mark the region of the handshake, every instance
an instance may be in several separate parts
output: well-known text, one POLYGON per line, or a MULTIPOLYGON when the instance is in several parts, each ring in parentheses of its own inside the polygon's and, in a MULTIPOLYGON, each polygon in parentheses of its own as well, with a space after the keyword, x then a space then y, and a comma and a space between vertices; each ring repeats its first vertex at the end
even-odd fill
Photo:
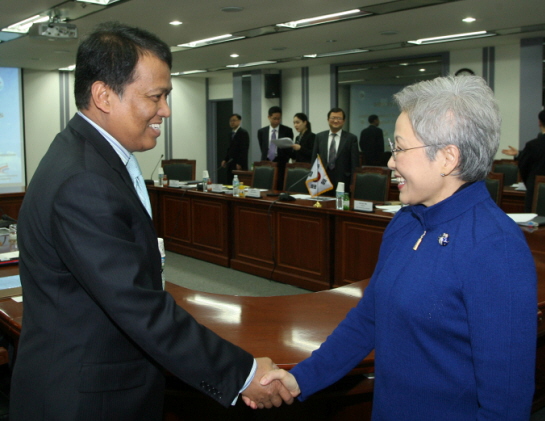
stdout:
POLYGON ((266 358, 256 358, 257 368, 254 378, 247 388, 241 393, 243 401, 249 406, 254 409, 271 408, 272 406, 279 407, 283 401, 288 404, 292 403, 294 398, 300 394, 300 389, 294 376, 274 364, 271 359, 266 358))

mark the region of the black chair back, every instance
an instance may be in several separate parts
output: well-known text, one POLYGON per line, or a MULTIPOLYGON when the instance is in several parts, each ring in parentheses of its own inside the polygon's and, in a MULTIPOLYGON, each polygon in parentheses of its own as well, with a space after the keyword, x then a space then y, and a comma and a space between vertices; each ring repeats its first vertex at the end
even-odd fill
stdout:
POLYGON ((309 174, 311 168, 311 164, 307 163, 295 163, 291 164, 286 164, 283 190, 296 193, 309 194, 306 184, 306 179, 308 178, 304 176, 309 174))
POLYGON ((353 175, 352 186, 352 198, 355 200, 365 200, 382 202, 388 199, 390 184, 391 172, 388 168, 380 167, 363 167, 361 168, 356 168, 353 175))
POLYGON ((196 160, 182 159, 174 159, 170 160, 163 160, 162 165, 164 172, 167 176, 169 180, 188 181, 195 180, 196 160))
POLYGON ((504 174, 504 185, 510 186, 520 181, 519 175, 518 164, 514 161, 504 162, 506 161, 495 161, 492 168, 492 172, 496 173, 500 173, 504 174))
POLYGON ((276 190, 277 176, 277 163, 273 162, 265 161, 260 162, 255 162, 254 167, 251 187, 261 189, 276 190))
POLYGON ((504 173, 495 173, 491 172, 485 180, 486 186, 492 198, 499 207, 501 204, 503 191, 504 173))

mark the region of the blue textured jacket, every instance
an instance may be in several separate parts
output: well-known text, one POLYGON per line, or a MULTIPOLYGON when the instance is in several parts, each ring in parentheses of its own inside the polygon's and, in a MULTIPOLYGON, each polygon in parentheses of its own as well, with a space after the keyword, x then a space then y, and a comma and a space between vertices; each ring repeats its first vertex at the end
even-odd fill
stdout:
POLYGON ((533 396, 536 343, 536 272, 533 259, 520 228, 493 202, 483 182, 475 182, 442 202, 428 208, 421 205, 405 207, 397 213, 385 232, 376 269, 364 296, 318 350, 292 370, 302 390, 301 400, 344 376, 375 348, 375 378, 373 420, 528 420, 533 396), (426 233, 417 249, 412 248, 425 231, 426 233), (444 237, 448 233, 448 244, 441 245, 439 239, 444 237))

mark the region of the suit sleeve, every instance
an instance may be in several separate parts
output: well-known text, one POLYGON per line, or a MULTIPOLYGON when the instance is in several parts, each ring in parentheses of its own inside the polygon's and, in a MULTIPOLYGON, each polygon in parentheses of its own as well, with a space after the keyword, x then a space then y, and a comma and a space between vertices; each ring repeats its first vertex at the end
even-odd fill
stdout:
POLYGON ((351 134, 350 145, 350 153, 351 167, 350 172, 353 173, 354 169, 359 166, 359 151, 357 142, 357 138, 355 135, 351 134))
POLYGON ((526 184, 530 175, 532 169, 534 165, 534 159, 535 154, 531 152, 532 146, 531 144, 532 140, 526 144, 524 149, 520 153, 518 159, 518 165, 521 177, 524 183, 526 184))
POLYGON ((213 384, 220 394, 212 397, 225 406, 229 405, 245 382, 253 363, 252 356, 238 347, 224 340, 208 329, 195 321, 192 316, 176 304, 171 295, 164 291, 149 287, 160 285, 160 271, 156 270, 159 258, 155 233, 141 207, 135 205, 135 193, 127 186, 120 187, 120 182, 114 183, 102 176, 89 172, 82 172, 67 180, 59 189, 55 198, 52 224, 54 236, 51 240, 69 271, 96 304, 118 328, 157 362, 188 384, 206 393, 201 384, 213 384))
POLYGON ((261 153, 261 161, 265 161, 269 159, 267 158, 268 146, 268 139, 264 139, 268 136, 264 134, 264 129, 262 128, 263 129, 259 129, 257 133, 258 141, 260 147, 261 153))

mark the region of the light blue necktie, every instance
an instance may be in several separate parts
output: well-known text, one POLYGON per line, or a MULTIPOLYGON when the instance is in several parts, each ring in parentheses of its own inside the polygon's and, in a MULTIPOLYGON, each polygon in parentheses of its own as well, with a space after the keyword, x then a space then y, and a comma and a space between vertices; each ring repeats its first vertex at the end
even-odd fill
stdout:
POLYGON ((132 180, 137 193, 142 203, 151 217, 152 215, 150 202, 148 194, 142 174, 137 160, 135 156, 131 154, 129 159, 126 165, 127 169, 132 180))

